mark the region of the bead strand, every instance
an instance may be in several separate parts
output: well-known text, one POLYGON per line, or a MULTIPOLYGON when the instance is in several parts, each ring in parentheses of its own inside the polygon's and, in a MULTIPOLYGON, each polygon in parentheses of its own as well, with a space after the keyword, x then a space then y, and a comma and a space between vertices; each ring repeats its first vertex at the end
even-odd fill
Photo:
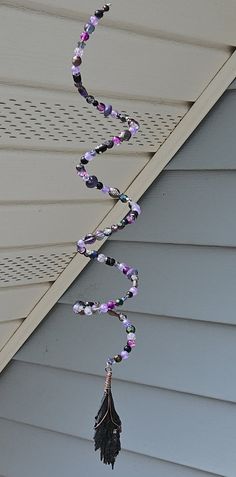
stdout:
POLYGON ((115 187, 108 186, 99 181, 97 177, 88 173, 85 166, 97 156, 108 151, 114 147, 120 146, 122 142, 130 140, 139 130, 139 125, 137 121, 130 117, 114 109, 112 105, 103 103, 96 99, 93 95, 88 93, 87 89, 83 86, 80 68, 87 41, 90 39, 104 13, 108 12, 111 4, 106 4, 100 9, 96 10, 85 25, 72 59, 72 68, 71 68, 74 84, 80 95, 100 113, 106 118, 109 117, 119 120, 122 124, 127 122, 127 128, 94 148, 84 153, 80 159, 80 163, 76 167, 77 174, 81 177, 85 184, 90 189, 95 188, 115 199, 120 200, 122 203, 127 204, 130 210, 120 222, 93 233, 89 233, 77 242, 77 252, 87 257, 109 266, 113 266, 131 281, 132 285, 126 293, 122 297, 109 300, 105 303, 85 301, 78 300, 73 306, 74 313, 81 315, 92 315, 96 313, 108 313, 113 316, 117 316, 122 323, 126 330, 127 336, 127 342, 123 350, 112 358, 108 358, 107 365, 108 366, 128 358, 131 351, 135 346, 136 342, 135 327, 128 320, 126 315, 115 309, 122 306, 127 299, 137 295, 139 279, 138 270, 124 263, 118 262, 115 258, 107 257, 103 254, 95 250, 88 250, 86 246, 102 240, 128 225, 134 223, 141 212, 140 206, 124 193, 121 192, 115 187))

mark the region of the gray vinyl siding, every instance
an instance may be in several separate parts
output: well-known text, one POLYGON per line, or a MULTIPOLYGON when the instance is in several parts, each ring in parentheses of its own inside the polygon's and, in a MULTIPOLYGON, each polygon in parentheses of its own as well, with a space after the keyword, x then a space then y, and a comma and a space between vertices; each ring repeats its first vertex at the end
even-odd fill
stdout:
MULTIPOLYGON (((127 301, 125 308, 137 326, 138 345, 129 360, 114 368, 114 398, 123 422, 122 444, 123 448, 113 475, 128 475, 132 477, 235 477, 236 461, 236 293, 236 227, 235 223, 236 185, 236 91, 233 84, 140 201, 143 213, 135 225, 113 236, 102 249, 107 254, 137 267, 141 276, 140 293, 136 299, 127 301)), ((68 290, 0 376, 0 474, 6 477, 56 477, 88 475, 104 476, 109 470, 99 462, 99 456, 94 454, 92 441, 94 416, 99 405, 103 387, 103 364, 107 356, 119 351, 124 340, 123 328, 112 317, 77 318, 70 309, 76 299, 106 299, 123 292, 128 284, 117 271, 91 263, 68 290)))

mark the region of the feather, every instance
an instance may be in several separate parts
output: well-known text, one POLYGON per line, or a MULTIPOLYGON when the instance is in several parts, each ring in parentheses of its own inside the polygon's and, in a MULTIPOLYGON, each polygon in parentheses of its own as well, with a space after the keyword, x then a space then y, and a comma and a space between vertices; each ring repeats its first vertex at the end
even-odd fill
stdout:
POLYGON ((104 393, 100 408, 95 418, 95 423, 94 427, 95 431, 94 437, 95 447, 95 451, 100 449, 100 458, 103 463, 110 465, 114 468, 115 461, 120 451, 121 447, 120 441, 121 425, 121 421, 115 409, 111 389, 111 378, 112 374, 109 370, 107 374, 104 393))

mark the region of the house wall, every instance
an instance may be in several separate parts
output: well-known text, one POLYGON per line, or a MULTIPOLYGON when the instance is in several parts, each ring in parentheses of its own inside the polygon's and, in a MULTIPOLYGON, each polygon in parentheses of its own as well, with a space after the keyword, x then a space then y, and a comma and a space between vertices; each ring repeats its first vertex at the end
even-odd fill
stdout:
MULTIPOLYGON (((102 249, 108 255, 136 266, 140 271, 141 282, 139 297, 126 303, 125 309, 137 326, 138 345, 131 358, 114 369, 114 399, 123 423, 122 444, 123 450, 117 461, 113 475, 160 477, 235 477, 236 459, 236 345, 235 309, 236 257, 235 253, 236 237, 235 213, 236 193, 235 127, 236 119, 236 84, 234 83, 221 99, 140 201, 143 212, 136 225, 116 234, 102 249)), ((113 270, 90 263, 10 363, 0 377, 0 473, 5 477, 38 477, 91 475, 102 476, 111 470, 99 463, 99 456, 94 454, 92 441, 94 416, 98 408, 103 388, 103 364, 107 356, 120 350, 125 335, 117 322, 107 317, 77 318, 72 312, 72 305, 76 299, 108 299, 126 288, 121 276, 113 270)))

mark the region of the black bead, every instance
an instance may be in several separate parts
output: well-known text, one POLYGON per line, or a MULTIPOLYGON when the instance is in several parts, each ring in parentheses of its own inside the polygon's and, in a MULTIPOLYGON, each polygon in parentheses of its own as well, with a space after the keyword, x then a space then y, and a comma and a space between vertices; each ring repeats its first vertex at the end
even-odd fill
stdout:
POLYGON ((104 144, 106 145, 108 149, 110 149, 114 146, 114 142, 111 140, 107 140, 104 144))
POLYGON ((132 350, 132 348, 127 344, 124 348, 124 350, 128 352, 129 354, 132 350))
POLYGON ((132 136, 130 131, 128 130, 126 130, 122 132, 119 137, 124 140, 126 141, 130 141, 129 140, 131 137, 132 136))
POLYGON ((133 297, 133 293, 129 291, 126 293, 127 298, 128 297, 129 298, 133 297))
POLYGON ((104 5, 103 10, 105 12, 109 11, 110 9, 109 5, 105 4, 107 5, 104 5))
POLYGON ((118 117, 118 120, 119 118, 121 122, 126 122, 126 117, 119 114, 117 117, 118 117))
POLYGON ((96 187, 97 187, 98 190, 101 190, 103 188, 103 184, 100 182, 98 182, 96 187))
POLYGON ((103 11, 101 10, 96 10, 94 14, 98 19, 102 18, 103 16, 103 11))
POLYGON ((95 258, 97 258, 98 254, 98 252, 97 251, 93 251, 90 257, 94 259, 95 258))
POLYGON ((88 303, 88 306, 93 306, 94 304, 94 302, 85 302, 88 303))
POLYGON ((85 87, 81 84, 80 86, 79 84, 78 91, 82 97, 87 98, 88 94, 88 93, 85 87))
POLYGON ((93 104, 94 97, 92 95, 88 95, 86 99, 87 103, 91 104, 92 102, 93 104))
POLYGON ((125 226, 126 225, 129 223, 127 219, 125 218, 121 220, 121 224, 125 226))
POLYGON ((134 326, 132 325, 128 325, 126 328, 126 332, 129 333, 135 333, 136 330, 134 326))
POLYGON ((120 230, 124 229, 125 225, 126 224, 121 223, 123 224, 118 224, 118 229, 120 230))
POLYGON ((134 214, 136 218, 139 216, 138 212, 136 211, 132 211, 132 214, 134 214))
POLYGON ((97 107, 99 103, 95 98, 92 103, 93 105, 93 106, 97 107))
POLYGON ((84 158, 82 158, 81 161, 82 164, 87 164, 89 161, 84 158))
POLYGON ((80 73, 79 75, 73 75, 73 79, 76 84, 81 84, 82 80, 80 73))
POLYGON ((100 145, 96 147, 95 146, 95 151, 99 154, 105 152, 107 150, 107 146, 106 144, 102 144, 100 145))
POLYGON ((107 257, 106 262, 107 265, 113 266, 115 263, 115 259, 110 257, 107 257))
POLYGON ((88 188, 92 188, 96 187, 98 180, 96 176, 89 176, 89 178, 85 183, 88 188))
POLYGON ((122 356, 118 354, 119 355, 114 356, 114 359, 117 363, 122 361, 122 356))
POLYGON ((121 299, 117 299, 116 301, 116 305, 119 306, 123 305, 124 301, 124 300, 120 298, 121 299))
POLYGON ((81 166, 80 164, 76 166, 77 173, 78 172, 82 172, 83 171, 84 173, 85 169, 83 165, 81 166))

